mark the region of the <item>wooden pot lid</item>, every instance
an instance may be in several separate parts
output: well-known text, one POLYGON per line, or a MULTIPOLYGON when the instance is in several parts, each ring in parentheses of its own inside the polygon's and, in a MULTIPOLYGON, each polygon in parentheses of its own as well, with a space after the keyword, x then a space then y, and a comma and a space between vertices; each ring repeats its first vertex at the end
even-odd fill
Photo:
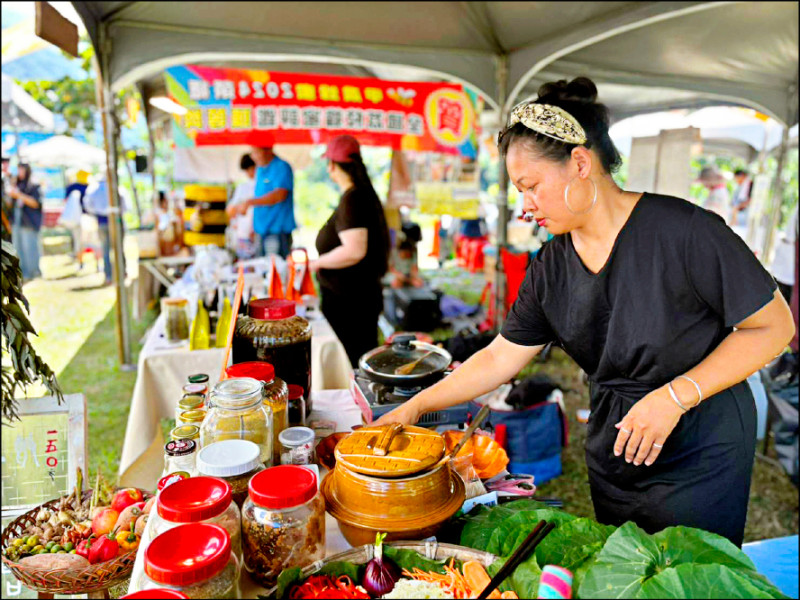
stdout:
POLYGON ((380 427, 365 427, 354 432, 337 444, 335 451, 336 460, 342 462, 343 466, 358 473, 382 477, 400 477, 422 472, 439 462, 445 451, 444 438, 436 432, 419 427, 394 424, 380 427))

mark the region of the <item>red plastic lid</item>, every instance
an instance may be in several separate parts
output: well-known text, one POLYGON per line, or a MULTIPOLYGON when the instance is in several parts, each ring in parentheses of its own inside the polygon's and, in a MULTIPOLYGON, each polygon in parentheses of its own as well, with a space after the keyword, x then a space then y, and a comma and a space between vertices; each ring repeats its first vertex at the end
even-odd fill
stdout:
POLYGON ((250 317, 261 320, 279 320, 293 317, 296 313, 296 303, 290 300, 268 299, 259 299, 251 301, 249 305, 248 312, 250 317))
POLYGON ((288 384, 288 400, 294 400, 299 399, 304 396, 304 389, 302 386, 294 384, 288 384))
POLYGON ((159 588, 155 589, 143 590, 130 594, 121 597, 121 600, 132 599, 188 599, 188 596, 179 591, 166 588, 159 588))
POLYGON ((152 540, 145 551, 145 573, 151 580, 162 584, 183 587, 210 579, 224 569, 230 559, 231 545, 229 533, 218 525, 203 523, 194 523, 187 525, 182 525, 165 531, 152 540))
POLYGON ((226 369, 226 378, 236 378, 249 377, 264 382, 269 383, 275 379, 275 371, 273 365, 265 362, 255 361, 249 361, 232 365, 226 369))
POLYGON ((181 480, 190 478, 188 473, 182 472, 176 472, 167 475, 163 477, 158 481, 157 488, 158 491, 161 491, 168 486, 181 480))
POLYGON ((265 508, 274 509, 283 509, 301 505, 312 499, 317 494, 317 485, 316 476, 312 471, 301 466, 291 465, 283 465, 266 469, 253 477, 248 484, 249 494, 254 503, 265 508))
POLYGON ((232 492, 230 485, 222 479, 211 477, 191 477, 174 483, 163 489, 159 497, 158 508, 158 515, 173 523, 196 523, 218 516, 227 509, 231 502, 232 492))

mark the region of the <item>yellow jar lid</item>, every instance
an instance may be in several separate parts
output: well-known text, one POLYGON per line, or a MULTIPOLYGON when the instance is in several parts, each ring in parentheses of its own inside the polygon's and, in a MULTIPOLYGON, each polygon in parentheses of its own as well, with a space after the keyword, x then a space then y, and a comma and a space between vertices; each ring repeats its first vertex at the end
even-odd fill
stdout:
POLYGON ((204 405, 205 399, 203 395, 195 394, 187 394, 179 401, 178 405, 180 409, 180 412, 189 411, 196 409, 201 409, 204 405))
POLYGON ((191 410, 187 410, 180 413, 180 420, 186 423, 201 423, 204 419, 206 415, 206 411, 202 409, 195 409, 191 410))
POLYGON ((191 440, 199 439, 200 435, 200 428, 194 425, 185 425, 173 429, 170 434, 172 440, 185 439, 193 439, 191 440))

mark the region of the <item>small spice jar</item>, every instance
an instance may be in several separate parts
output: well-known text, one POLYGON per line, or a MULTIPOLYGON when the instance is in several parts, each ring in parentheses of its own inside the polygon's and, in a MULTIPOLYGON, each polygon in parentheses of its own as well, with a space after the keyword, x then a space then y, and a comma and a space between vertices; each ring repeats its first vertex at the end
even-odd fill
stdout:
POLYGON ((286 465, 307 465, 316 462, 314 450, 315 438, 315 434, 312 429, 305 427, 290 427, 282 432, 280 436, 281 452, 281 464, 286 465))
POLYGON ((232 365, 226 369, 226 378, 237 378, 248 377, 261 381, 264 386, 264 403, 272 408, 273 454, 272 465, 277 466, 280 462, 280 455, 279 434, 288 427, 288 387, 282 380, 276 377, 274 367, 267 363, 254 361, 232 365))
POLYGON ((193 523, 176 527, 154 538, 145 550, 144 563, 144 572, 138 585, 141 591, 165 588, 181 592, 190 599, 201 598, 235 599, 240 597, 239 574, 240 568, 232 548, 231 540, 227 531, 218 525, 203 523, 193 523))
POLYGON ((207 411, 203 409, 193 409, 181 412, 176 422, 178 426, 194 425, 195 426, 200 427, 205 418, 207 411))
POLYGON ((242 521, 244 561, 245 568, 254 580, 268 588, 274 586, 280 573, 285 569, 306 566, 322 559, 325 553, 325 504, 317 489, 316 474, 301 466, 279 466, 267 469, 251 479, 249 486, 249 496, 244 505, 242 521))
POLYGON ((265 468, 260 459, 260 449, 256 444, 245 440, 226 440, 211 444, 203 449, 198 453, 196 462, 199 475, 217 477, 226 481, 231 487, 233 500, 241 509, 248 494, 248 485, 251 478, 265 468))
POLYGON ((178 526, 190 523, 212 523, 220 526, 228 532, 234 554, 241 557, 241 522, 240 511, 236 504, 232 502, 232 493, 230 485, 221 479, 212 477, 194 477, 173 483, 160 492, 154 516, 151 510, 152 530, 153 538, 178 526))
POLYGON ((306 426, 306 407, 305 392, 303 387, 295 384, 288 384, 288 416, 289 426, 306 426))
POLYGON ((209 381, 209 375, 202 373, 190 375, 187 379, 188 383, 202 383, 207 385, 209 381))
POLYGON ((183 386, 182 391, 184 396, 190 394, 194 394, 198 395, 207 396, 208 392, 208 386, 207 382, 201 382, 197 383, 188 383, 183 386))
POLYGON ((165 335, 168 342, 175 343, 188 340, 189 334, 188 301, 183 298, 162 298, 161 303, 161 310, 165 315, 165 335))
POLYGON ((165 446, 165 463, 162 477, 178 472, 187 474, 190 476, 194 475, 196 470, 195 464, 197 453, 197 444, 194 440, 188 439, 181 439, 168 442, 165 446))
POLYGON ((175 413, 176 424, 179 420, 180 414, 188 410, 205 409, 205 396, 198 394, 186 394, 181 398, 176 407, 176 415, 175 413))
POLYGON ((215 386, 210 399, 213 406, 208 410, 200 430, 201 448, 216 442, 232 439, 242 439, 256 443, 261 450, 260 457, 265 466, 271 466, 273 458, 273 417, 271 407, 264 402, 264 389, 262 383, 252 378, 237 378, 221 381, 215 386))
POLYGON ((178 426, 171 430, 170 434, 171 440, 178 440, 182 439, 189 440, 193 440, 199 444, 200 442, 200 428, 195 425, 184 425, 182 426, 178 426))

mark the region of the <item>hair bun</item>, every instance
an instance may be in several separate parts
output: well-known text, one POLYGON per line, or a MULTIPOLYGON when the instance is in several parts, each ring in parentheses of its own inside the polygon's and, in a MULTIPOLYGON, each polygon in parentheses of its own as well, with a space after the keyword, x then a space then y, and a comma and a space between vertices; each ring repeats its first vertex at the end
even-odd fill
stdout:
POLYGON ((546 83, 541 86, 538 91, 539 101, 544 101, 549 99, 555 101, 566 101, 590 103, 594 103, 597 99, 598 92, 596 86, 592 80, 586 77, 578 77, 569 82, 562 80, 546 83))

